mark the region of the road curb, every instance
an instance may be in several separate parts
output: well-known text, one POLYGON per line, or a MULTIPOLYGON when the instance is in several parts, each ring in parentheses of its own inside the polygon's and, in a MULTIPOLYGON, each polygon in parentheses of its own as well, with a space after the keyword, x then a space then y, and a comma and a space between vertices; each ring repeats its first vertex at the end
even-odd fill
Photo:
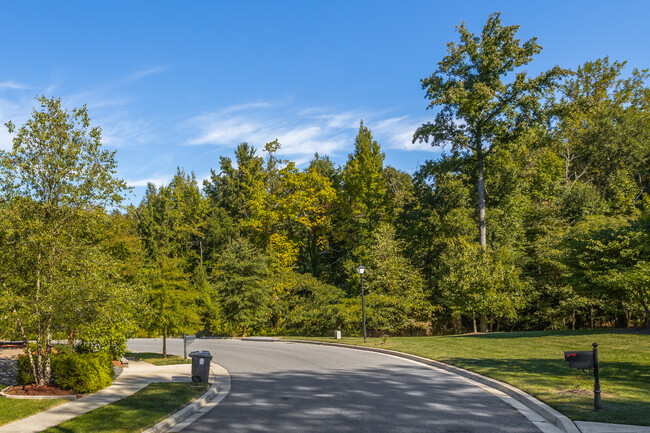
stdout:
MULTIPOLYGON (((419 356, 391 350, 338 343, 303 340, 277 339, 276 342, 289 342, 293 343, 322 345, 353 349, 378 353, 394 356, 414 361, 444 370, 494 388, 504 393, 513 398, 535 412, 566 433, 581 433, 581 431, 574 422, 564 415, 532 396, 519 389, 500 381, 457 367, 419 356)), ((255 339, 250 339, 247 341, 255 341, 255 339)))
POLYGON ((144 433, 160 433, 165 432, 175 426, 200 410, 204 407, 219 394, 220 384, 215 381, 208 391, 205 393, 198 399, 189 405, 162 421, 150 428, 142 432, 144 433))

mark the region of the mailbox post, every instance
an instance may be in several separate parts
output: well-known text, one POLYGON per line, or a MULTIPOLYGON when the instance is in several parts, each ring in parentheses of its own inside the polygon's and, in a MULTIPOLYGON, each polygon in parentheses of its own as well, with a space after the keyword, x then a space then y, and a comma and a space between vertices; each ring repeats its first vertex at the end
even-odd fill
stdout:
POLYGON ((187 360, 187 345, 189 344, 196 339, 196 335, 190 335, 188 336, 184 331, 183 333, 183 338, 184 356, 184 360, 187 360))
POLYGON ((593 349, 594 375, 595 379, 594 392, 594 410, 599 412, 602 408, 601 401, 601 393, 599 380, 598 359, 598 343, 592 343, 593 349))
POLYGON ((598 343, 592 343, 593 349, 592 351, 564 351, 565 361, 569 362, 570 368, 589 370, 587 369, 593 370, 595 382, 594 387, 594 410, 599 412, 602 408, 601 401, 601 393, 599 380, 598 359, 598 343))

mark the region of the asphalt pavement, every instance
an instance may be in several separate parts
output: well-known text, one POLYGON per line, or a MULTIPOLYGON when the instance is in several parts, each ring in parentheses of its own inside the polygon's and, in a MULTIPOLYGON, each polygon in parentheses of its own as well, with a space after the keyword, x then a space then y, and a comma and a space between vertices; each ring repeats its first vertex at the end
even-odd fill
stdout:
MULTIPOLYGON (((540 428, 498 395, 453 374, 395 357, 350 349, 279 342, 257 342, 215 339, 211 340, 195 340, 187 350, 209 350, 214 357, 213 361, 227 369, 231 377, 231 391, 220 404, 185 428, 182 432, 338 432, 409 433, 414 432, 467 433, 479 432, 540 433, 540 428)), ((129 351, 160 351, 161 340, 133 340, 128 343, 129 351)), ((168 340, 168 351, 183 354, 182 340, 168 340)))

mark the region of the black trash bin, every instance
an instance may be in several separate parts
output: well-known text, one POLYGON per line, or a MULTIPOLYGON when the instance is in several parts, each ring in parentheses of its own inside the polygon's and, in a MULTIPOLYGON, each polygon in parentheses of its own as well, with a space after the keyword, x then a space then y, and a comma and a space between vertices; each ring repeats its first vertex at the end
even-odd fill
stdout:
POLYGON ((212 356, 209 351, 195 351, 188 354, 192 359, 192 363, 191 378, 193 382, 209 382, 210 366, 211 361, 213 357, 212 356))

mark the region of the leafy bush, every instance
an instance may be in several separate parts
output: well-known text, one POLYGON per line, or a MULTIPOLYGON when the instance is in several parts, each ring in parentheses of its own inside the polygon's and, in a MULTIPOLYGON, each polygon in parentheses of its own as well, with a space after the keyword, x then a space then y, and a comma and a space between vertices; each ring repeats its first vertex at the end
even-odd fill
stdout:
POLYGON ((53 347, 53 351, 55 354, 70 353, 74 353, 76 349, 72 346, 68 344, 55 344, 53 347))
POLYGON ((100 390, 108 386, 112 383, 113 373, 110 355, 103 353, 90 353, 88 354, 61 354, 52 358, 52 375, 56 384, 62 388, 72 390, 77 393, 92 393, 100 390))
MULTIPOLYGON (((27 355, 22 355, 17 359, 16 380, 19 385, 26 385, 34 383, 35 381, 27 355)), ((33 360, 36 362, 36 359, 33 360)))
MULTIPOLYGON (((103 353, 90 353, 86 354, 70 353, 60 353, 52 356, 51 366, 53 382, 62 388, 72 390, 76 393, 92 393, 107 387, 112 383, 113 373, 110 355, 103 353)), ((27 385, 35 382, 27 354, 18 358, 16 379, 19 385, 27 385)))
POLYGON ((133 333, 132 323, 121 323, 119 324, 108 324, 101 326, 95 326, 85 330, 85 335, 75 345, 75 351, 78 353, 91 353, 101 351, 108 353, 115 360, 120 360, 126 351, 126 343, 133 333))
POLYGON ((74 348, 74 352, 78 354, 87 354, 94 353, 98 350, 97 349, 96 345, 89 341, 85 340, 81 340, 77 342, 76 341, 74 348))

